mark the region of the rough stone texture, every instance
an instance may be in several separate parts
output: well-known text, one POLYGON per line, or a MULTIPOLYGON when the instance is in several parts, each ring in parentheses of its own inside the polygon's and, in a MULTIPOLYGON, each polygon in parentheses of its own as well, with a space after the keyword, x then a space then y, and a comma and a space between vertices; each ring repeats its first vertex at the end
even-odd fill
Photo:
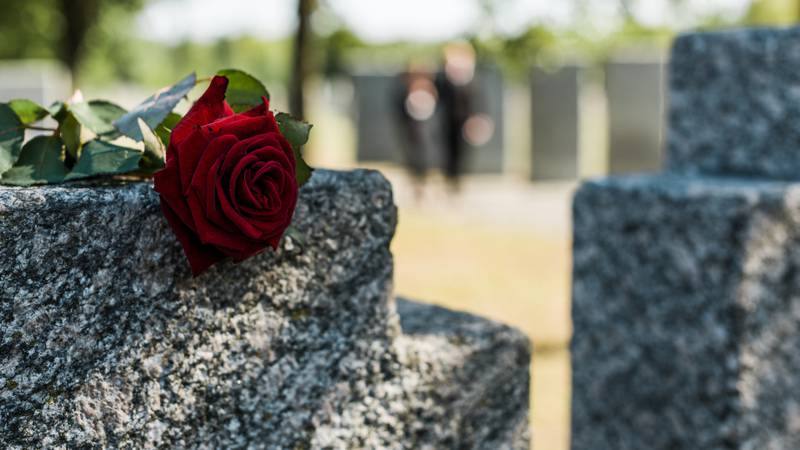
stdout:
POLYGON ((573 362, 573 450, 677 449, 762 450, 800 448, 800 317, 800 183, 686 177, 665 175, 616 178, 584 184, 576 194, 574 206, 573 362))
POLYGON ((800 179, 800 70, 800 27, 782 29, 749 29, 684 35, 675 40, 672 53, 670 75, 670 106, 667 162, 670 170, 683 173, 733 174, 785 179, 800 179))
MULTIPOLYGON (((488 321, 482 318, 429 305, 399 300, 397 306, 403 333, 396 342, 399 358, 404 367, 398 379, 403 391, 415 393, 406 409, 414 419, 413 435, 416 441, 408 442, 410 448, 445 448, 464 449, 468 448, 529 450, 530 445, 528 409, 531 348, 528 338, 518 330, 488 321), (434 430, 426 429, 426 424, 438 424, 434 430)), ((398 434, 397 441, 405 438, 398 434)))
MULTIPOLYGON (((390 296, 392 266, 389 245, 397 219, 390 188, 383 176, 366 170, 347 173, 319 171, 302 190, 294 221, 303 242, 286 238, 278 252, 268 252, 240 264, 225 263, 192 280, 179 247, 161 215, 156 196, 147 182, 96 187, 0 188, 0 448, 100 447, 121 448, 415 448, 455 442, 478 448, 523 447, 526 438, 511 419, 527 416, 527 393, 519 400, 517 390, 527 389, 527 349, 513 332, 476 319, 475 325, 454 322, 445 334, 465 340, 463 345, 429 344, 424 327, 410 335, 401 334, 390 296), (482 390, 504 397, 489 398, 504 410, 454 409, 464 404, 471 406, 482 390), (497 367, 503 367, 519 386, 480 386, 497 367), (505 344, 517 346, 488 354, 488 348, 505 344), (458 350, 464 360, 452 360, 449 350, 458 350), (493 414, 508 414, 507 421, 497 421, 493 414), (447 383, 468 382, 458 390, 447 383)), ((432 321, 445 312, 428 311, 432 321)))

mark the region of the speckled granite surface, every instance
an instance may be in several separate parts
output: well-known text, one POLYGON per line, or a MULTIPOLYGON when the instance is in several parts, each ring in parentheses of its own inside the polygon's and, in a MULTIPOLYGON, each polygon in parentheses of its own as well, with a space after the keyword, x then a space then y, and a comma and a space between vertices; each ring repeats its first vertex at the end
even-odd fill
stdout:
MULTIPOLYGON (((397 307, 403 334, 394 342, 402 368, 397 380, 403 391, 413 393, 406 401, 395 401, 395 405, 404 405, 408 418, 398 421, 406 424, 404 436, 414 436, 410 440, 398 434, 394 442, 404 442, 408 448, 465 449, 472 448, 530 450, 529 399, 531 345, 527 337, 517 330, 482 318, 429 305, 398 299, 397 307)), ((380 448, 369 444, 368 448, 380 448)))
POLYGON ((668 170, 683 173, 729 174, 800 180, 800 69, 800 27, 782 29, 749 29, 691 34, 678 37, 673 46, 669 74, 669 114, 667 163, 668 170))
POLYGON ((769 450, 800 448, 800 207, 800 183, 704 177, 698 178, 663 175, 614 178, 584 184, 576 194, 574 206, 573 340, 572 345, 573 389, 572 450, 684 449, 769 450))
MULTIPOLYGON (((287 238, 277 253, 268 252, 236 266, 227 262, 192 280, 179 247, 161 215, 156 196, 147 183, 95 188, 55 187, 28 189, 0 187, 0 448, 84 447, 137 448, 440 448, 454 442, 477 448, 524 448, 528 439, 520 418, 527 417, 527 345, 518 333, 478 319, 463 327, 454 318, 443 342, 418 327, 416 333, 402 334, 390 297, 392 266, 389 245, 397 218, 389 184, 377 172, 318 172, 302 190, 294 222, 303 242, 287 238), (483 381, 513 379, 517 386, 483 386, 483 381)), ((426 309, 425 317, 431 320, 446 312, 426 309)), ((411 308, 410 317, 422 310, 411 308)))

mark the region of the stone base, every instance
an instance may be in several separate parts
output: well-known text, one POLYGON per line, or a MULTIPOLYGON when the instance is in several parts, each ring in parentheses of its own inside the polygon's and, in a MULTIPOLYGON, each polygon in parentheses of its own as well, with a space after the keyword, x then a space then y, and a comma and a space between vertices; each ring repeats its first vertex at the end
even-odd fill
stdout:
POLYGON ((424 448, 429 444, 434 448, 529 449, 529 370, 532 350, 528 338, 518 330, 478 317, 433 306, 399 300, 397 306, 404 335, 398 342, 399 353, 405 361, 404 383, 413 380, 417 387, 414 391, 415 407, 424 414, 417 416, 416 428, 421 431, 426 423, 448 424, 441 428, 416 433, 420 439, 416 442, 409 442, 409 448, 424 448))
POLYGON ((392 362, 387 368, 388 377, 361 392, 362 397, 347 402, 347 395, 331 406, 337 409, 334 422, 317 430, 312 441, 312 448, 330 448, 483 449, 504 449, 527 450, 531 447, 528 416, 530 344, 527 338, 517 330, 477 317, 425 304, 398 299, 397 307, 402 333, 395 338, 392 362))
POLYGON ((800 215, 800 183, 791 183, 728 179, 702 179, 664 175, 615 178, 585 184, 576 194, 574 206, 573 399, 572 450, 679 449, 800 449, 800 215))

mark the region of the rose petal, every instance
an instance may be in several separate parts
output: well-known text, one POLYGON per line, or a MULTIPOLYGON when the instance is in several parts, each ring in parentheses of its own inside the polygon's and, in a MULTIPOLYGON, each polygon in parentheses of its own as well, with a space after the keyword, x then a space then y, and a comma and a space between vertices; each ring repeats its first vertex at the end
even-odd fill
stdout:
POLYGON ((205 190, 206 180, 211 173, 211 169, 215 162, 225 155, 224 154, 236 145, 239 141, 234 135, 223 135, 212 140, 202 154, 197 162, 194 173, 191 180, 191 187, 196 190, 205 190))
POLYGON ((239 231, 230 227, 218 227, 208 219, 208 206, 214 206, 207 201, 215 198, 214 190, 207 190, 207 181, 216 179, 216 171, 211 169, 214 165, 238 140, 233 136, 228 135, 213 139, 199 160, 191 183, 190 190, 186 197, 195 227, 201 242, 218 246, 224 253, 237 253, 245 250, 249 247, 249 243, 242 243, 236 233, 230 231, 239 231))
POLYGON ((187 227, 194 229, 193 221, 188 207, 185 202, 182 191, 180 187, 180 177, 178 171, 178 159, 167 161, 166 167, 154 174, 154 190, 160 194, 162 206, 165 202, 187 227))
POLYGON ((269 111, 269 101, 266 97, 262 96, 262 103, 241 114, 247 116, 253 117, 266 115, 269 111))
POLYGON ((261 231, 252 226, 248 221, 248 219, 242 216, 232 205, 226 195, 226 190, 221 185, 217 184, 217 196, 222 212, 228 220, 230 220, 245 236, 251 239, 258 240, 262 235, 261 231))
POLYGON ((238 183, 237 188, 236 195, 242 207, 246 207, 259 208, 263 207, 262 202, 263 195, 260 191, 253 192, 251 171, 248 170, 244 177, 245 178, 244 182, 238 183))
POLYGON ((243 182, 241 174, 243 170, 250 168, 260 162, 257 156, 256 156, 251 153, 246 155, 241 159, 239 161, 229 176, 228 195, 232 205, 238 209, 239 200, 236 194, 237 187, 243 182))
MULTIPOLYGON (((217 184, 217 197, 224 216, 237 226, 242 233, 249 238, 257 240, 262 240, 279 231, 282 232, 291 220, 291 216, 296 202, 296 182, 293 176, 288 181, 294 186, 294 190, 289 201, 288 218, 285 217, 266 221, 244 215, 241 210, 237 209, 231 200, 226 194, 230 194, 219 184, 217 184)), ((236 182, 232 178, 231 183, 236 182)), ((244 143, 240 142, 237 146, 244 143)))
POLYGON ((206 197, 206 215, 211 222, 217 226, 229 232, 238 233, 238 228, 223 215, 217 196, 217 184, 221 182, 218 178, 221 162, 218 160, 212 167, 206 179, 205 195, 206 197))
MULTIPOLYGON (((282 175, 289 165, 288 159, 280 150, 269 147, 267 148, 259 148, 245 155, 236 165, 230 175, 229 180, 228 194, 231 205, 238 213, 245 215, 253 210, 250 208, 245 209, 240 203, 237 193, 243 184, 248 185, 248 193, 250 184, 257 186, 266 173, 275 172, 281 181, 285 179, 282 175), (248 174, 252 173, 253 168, 257 168, 255 174, 249 178, 248 174)), ((262 200, 258 202, 263 210, 262 216, 268 214, 275 210, 280 208, 280 202, 276 203, 274 199, 264 199, 262 194, 262 200)))
POLYGON ((211 81, 208 88, 204 93, 194 104, 179 122, 172 131, 170 139, 170 145, 178 145, 183 141, 197 128, 212 122, 220 118, 233 115, 233 111, 225 101, 225 94, 228 84, 228 78, 220 76, 215 76, 211 81))
POLYGON ((195 212, 201 209, 200 202, 194 195, 187 198, 189 206, 195 220, 198 238, 204 244, 211 244, 218 248, 221 252, 231 256, 235 256, 247 250, 258 243, 248 242, 240 235, 236 233, 230 233, 211 224, 205 216, 195 212))
MULTIPOLYGON (((238 162, 246 153, 268 147, 278 148, 281 144, 281 137, 279 133, 269 133, 250 137, 239 142, 231 151, 227 153, 223 162, 222 173, 229 174, 234 167, 238 164, 238 162)), ((284 151, 287 160, 294 161, 293 154, 290 159, 284 151)), ((291 168, 294 169, 294 164, 291 168)))
POLYGON ((197 276, 206 270, 212 265, 224 259, 225 255, 212 246, 204 245, 197 240, 196 236, 173 211, 162 201, 161 205, 163 213, 182 247, 185 255, 190 265, 193 276, 197 276))
POLYGON ((277 125, 274 121, 270 121, 266 116, 250 117, 239 115, 209 124, 204 127, 208 132, 220 135, 227 134, 232 134, 243 140, 249 137, 261 134, 279 131, 277 125))
POLYGON ((186 139, 177 146, 177 158, 180 177, 180 185, 183 193, 186 194, 191 186, 192 178, 196 170, 197 165, 200 159, 205 152, 210 142, 207 136, 201 132, 196 131, 188 135, 186 139))

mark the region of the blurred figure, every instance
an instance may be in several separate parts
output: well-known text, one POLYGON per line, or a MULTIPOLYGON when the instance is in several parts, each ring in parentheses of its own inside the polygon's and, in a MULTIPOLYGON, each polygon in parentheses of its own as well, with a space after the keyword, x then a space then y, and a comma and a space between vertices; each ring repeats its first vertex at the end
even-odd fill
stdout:
POLYGON ((397 113, 397 122, 400 128, 406 168, 411 178, 414 189, 415 198, 420 201, 423 191, 424 184, 428 168, 427 146, 424 131, 424 123, 432 117, 436 108, 438 94, 430 73, 410 63, 407 71, 398 76, 398 87, 395 94, 394 109, 397 113))
POLYGON ((473 107, 473 83, 475 72, 475 51, 469 43, 451 43, 444 48, 444 68, 437 76, 436 83, 440 99, 440 108, 442 112, 443 142, 443 171, 453 191, 458 191, 464 164, 466 146, 462 134, 462 129, 472 113, 473 107))

